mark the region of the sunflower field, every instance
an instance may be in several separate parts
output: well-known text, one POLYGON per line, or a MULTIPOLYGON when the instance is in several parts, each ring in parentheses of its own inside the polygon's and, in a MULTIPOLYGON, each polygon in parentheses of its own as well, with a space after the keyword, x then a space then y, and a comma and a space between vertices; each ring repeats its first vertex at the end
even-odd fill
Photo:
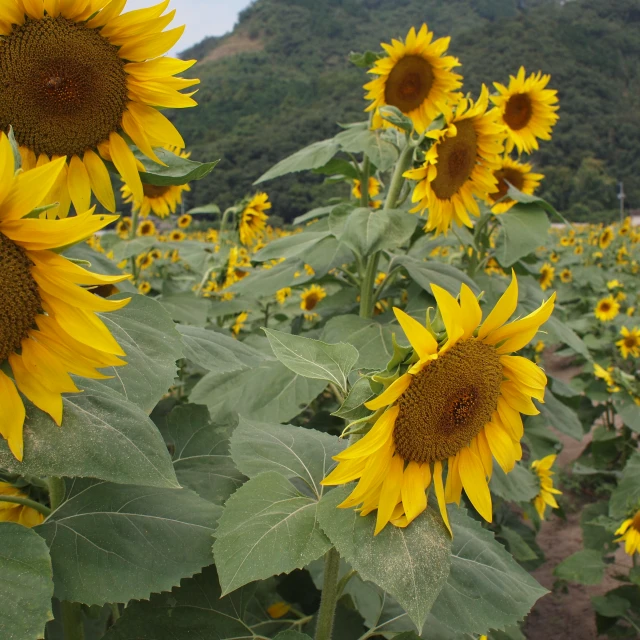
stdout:
POLYGON ((126 0, 3 0, 0 11, 0 640, 487 640, 544 638, 544 605, 579 587, 587 594, 592 637, 637 638, 640 633, 640 296, 640 235, 629 217, 614 225, 574 225, 534 193, 543 180, 530 155, 551 138, 562 109, 550 75, 515 66, 507 84, 466 87, 454 44, 420 24, 375 50, 351 55, 363 78, 363 119, 293 154, 256 179, 256 189, 223 211, 215 203, 188 210, 189 183, 216 179, 216 162, 194 162, 167 109, 197 108, 196 79, 181 77, 196 63, 166 56, 182 35, 167 1, 126 12, 126 0), (267 182, 297 172, 315 172, 333 186, 335 198, 285 224, 269 201, 267 182), (573 521, 579 543, 555 563, 553 549, 573 521))

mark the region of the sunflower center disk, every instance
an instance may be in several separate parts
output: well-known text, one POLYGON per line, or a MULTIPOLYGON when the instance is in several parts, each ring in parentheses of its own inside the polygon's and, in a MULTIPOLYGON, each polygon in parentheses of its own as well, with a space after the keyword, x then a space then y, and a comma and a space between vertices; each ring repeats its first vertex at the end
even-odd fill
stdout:
POLYGON ((431 184, 433 191, 439 199, 448 199, 455 195, 471 176, 477 161, 477 135, 472 121, 468 119, 455 124, 458 132, 456 136, 445 140, 438 145, 438 152, 437 175, 431 184))
POLYGON ((40 312, 41 304, 37 285, 31 274, 32 264, 23 249, 0 233, 0 363, 4 362, 10 354, 19 350, 23 339, 27 337, 29 331, 33 326, 36 315, 40 312))
POLYGON ((170 191, 170 187, 166 186, 159 186, 143 183, 143 188, 144 196, 148 198, 160 198, 166 195, 170 191))
POLYGON ((531 101, 528 95, 524 94, 516 94, 511 97, 507 103, 504 115, 504 120, 509 127, 515 131, 522 129, 527 126, 533 114, 532 105, 531 101))
POLYGON ((524 177, 522 173, 512 168, 505 168, 495 172, 495 176, 498 180, 498 190, 490 195, 491 200, 495 202, 507 195, 509 187, 509 183, 517 189, 521 191, 524 185, 524 177))
POLYGON ((304 302, 306 311, 312 311, 317 305, 319 301, 317 294, 311 292, 306 298, 304 302))
POLYGON ((431 64, 421 56, 408 55, 398 61, 390 73, 385 85, 385 102, 389 105, 397 107, 404 113, 408 113, 418 108, 428 97, 434 82, 434 74, 431 64))
POLYGON ((398 402, 399 410, 393 434, 396 450, 406 461, 431 462, 448 458, 467 446, 491 419, 492 413, 496 410, 503 376, 499 357, 494 348, 476 340, 467 340, 458 343, 438 359, 431 362, 418 374, 414 376, 409 387, 398 402))
POLYGON ((127 104, 127 75, 117 47, 111 44, 95 30, 62 17, 52 18, 48 16, 41 20, 27 19, 24 25, 16 27, 10 35, 0 39, 0 129, 13 125, 18 143, 32 150, 36 154, 82 156, 85 151, 108 139, 109 135, 120 128, 123 114, 127 104))

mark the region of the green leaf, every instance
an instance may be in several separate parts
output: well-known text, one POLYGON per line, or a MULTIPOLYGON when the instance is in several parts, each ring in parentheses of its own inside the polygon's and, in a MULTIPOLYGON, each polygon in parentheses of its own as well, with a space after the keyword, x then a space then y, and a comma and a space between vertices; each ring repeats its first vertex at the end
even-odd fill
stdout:
POLYGON ((516 204, 512 209, 495 217, 501 225, 501 230, 496 243, 496 256, 502 267, 510 267, 520 259, 535 251, 540 246, 544 246, 547 242, 550 223, 545 211, 536 204, 516 204))
POLYGON ((145 296, 138 295, 133 297, 128 306, 118 311, 100 316, 114 337, 125 351, 127 364, 123 367, 114 367, 103 371, 108 375, 114 375, 113 379, 103 381, 103 384, 117 391, 149 414, 174 382, 177 372, 176 360, 182 357, 183 351, 181 339, 170 317, 158 302, 145 296))
POLYGON ((203 498, 221 506, 231 494, 242 485, 245 478, 236 468, 229 453, 229 435, 233 425, 216 425, 211 421, 206 407, 190 404, 176 406, 168 416, 165 425, 161 429, 165 440, 173 452, 173 462, 176 474, 181 486, 190 489, 203 498))
POLYGON ((183 158, 162 148, 155 148, 156 155, 168 166, 160 165, 150 159, 137 149, 133 153, 143 165, 146 171, 139 173, 143 183, 159 186, 181 185, 200 180, 210 174, 219 162, 219 160, 207 163, 201 163, 188 159, 183 158))
POLYGON ((252 260, 259 262, 275 259, 296 257, 300 256, 304 258, 306 253, 319 242, 331 234, 328 232, 305 232, 277 239, 270 243, 262 249, 252 256, 252 260))
POLYGON ((557 577, 568 581, 575 582, 586 585, 595 585, 600 583, 604 577, 605 565, 602 558, 602 552, 591 549, 583 549, 571 555, 558 564, 554 570, 553 574, 557 577))
POLYGON ((139 237, 141 238, 127 239, 118 239, 112 248, 113 252, 113 258, 116 263, 148 252, 153 246, 158 244, 156 237, 139 237))
POLYGON ((360 125, 354 126, 338 134, 334 139, 340 146, 342 150, 352 153, 363 153, 367 155, 375 166, 381 171, 386 171, 392 167, 399 157, 399 152, 396 146, 384 138, 384 130, 369 130, 367 122, 360 125))
POLYGON ((312 640, 311 637, 306 634, 300 633, 296 631, 290 630, 282 632, 275 636, 273 640, 312 640))
POLYGON ((499 533, 499 537, 503 538, 508 544, 509 551, 519 563, 537 559, 537 555, 521 536, 514 530, 504 525, 501 525, 499 533))
POLYGON ((329 215, 334 208, 334 205, 328 205, 330 206, 320 207, 316 208, 302 215, 295 218, 294 219, 292 224, 297 226, 312 220, 323 218, 329 215))
POLYGON ((285 287, 302 285, 312 279, 304 270, 304 262, 297 258, 288 260, 269 269, 254 269, 249 275, 230 287, 228 291, 243 295, 252 295, 266 297, 274 294, 279 290, 285 287))
POLYGON ((204 215, 202 214, 216 215, 221 213, 220 207, 215 204, 210 204, 202 206, 191 209, 187 212, 190 215, 204 215))
POLYGON ((520 203, 527 204, 535 204, 539 206, 550 214, 558 218, 559 221, 570 227, 573 225, 549 203, 545 200, 535 195, 530 194, 526 194, 520 191, 512 185, 509 185, 508 194, 507 192, 508 197, 520 203))
POLYGON ((635 402, 628 397, 620 398, 614 396, 614 405, 616 412, 621 418, 626 426, 637 433, 640 433, 640 410, 635 402))
POLYGON ((348 444, 339 438, 311 429, 286 425, 255 422, 241 417, 238 425, 231 438, 231 455, 238 469, 247 476, 252 478, 265 472, 272 471, 279 473, 288 479, 300 478, 319 497, 324 493, 320 482, 336 464, 332 458, 345 449, 348 444))
POLYGON ((219 373, 243 370, 252 367, 265 360, 265 356, 254 348, 228 335, 211 330, 185 325, 177 325, 177 329, 182 337, 185 358, 207 370, 219 373))
POLYGON ((430 508, 404 529, 389 525, 374 537, 375 515, 362 517, 354 509, 338 509, 337 505, 349 495, 353 486, 337 488, 323 496, 318 507, 318 522, 338 551, 359 573, 363 580, 370 580, 392 595, 406 611, 418 628, 422 627, 433 604, 446 581, 449 571, 450 538, 439 517, 430 508))
POLYGON ((51 561, 48 549, 43 539, 32 530, 14 523, 2 522, 0 526, 0 573, 2 577, 0 584, 0 636, 5 640, 37 640, 43 636, 45 624, 53 618, 51 599, 53 595, 53 587, 51 561))
POLYGON ((347 245, 341 242, 332 235, 321 240, 311 248, 304 256, 304 261, 312 267, 316 273, 316 279, 324 276, 333 268, 338 267, 353 262, 354 258, 352 251, 347 245))
POLYGON ((583 439, 584 433, 580 420, 575 412, 565 404, 558 399, 547 387, 545 391, 545 403, 535 402, 536 406, 540 409, 541 414, 550 424, 561 432, 579 441, 583 439))
POLYGON ((345 218, 344 225, 340 230, 339 239, 361 256, 365 257, 382 249, 395 249, 409 240, 414 231, 417 224, 417 217, 400 210, 376 210, 365 208, 356 208, 345 218))
POLYGON ((394 353, 392 338, 394 330, 401 331, 397 325, 383 325, 374 320, 362 318, 356 315, 343 315, 331 319, 325 326, 322 336, 322 340, 329 343, 346 342, 354 346, 360 352, 356 368, 371 369, 384 369, 394 353))
MULTIPOLYGON (((593 358, 587 346, 581 338, 564 322, 552 315, 544 325, 546 330, 577 353, 584 357, 590 363, 593 358)), ((533 312, 533 307, 528 310, 533 312)))
POLYGON ((340 148, 339 144, 333 139, 326 140, 317 142, 299 151, 279 162, 260 177, 254 184, 259 184, 266 181, 291 173, 320 168, 327 164, 338 152, 340 148))
POLYGON ((302 568, 310 562, 320 557, 331 548, 331 543, 318 527, 316 520, 317 500, 303 495, 280 473, 269 471, 251 479, 233 494, 227 502, 216 532, 216 540, 213 548, 220 581, 224 595, 250 582, 302 568))
POLYGON ((24 432, 25 444, 24 462, 20 463, 11 454, 4 440, 0 440, 0 468, 19 475, 88 477, 123 483, 132 483, 149 486, 175 488, 179 486, 164 442, 156 427, 144 411, 128 401, 119 393, 96 381, 82 380, 83 393, 63 398, 64 414, 62 427, 58 427, 49 416, 29 404, 24 432))
POLYGON ((164 309, 165 314, 168 314, 173 321, 201 327, 206 326, 209 315, 212 309, 211 299, 196 297, 192 291, 184 292, 163 295, 158 301, 164 309))
POLYGON ((249 419, 258 419, 282 422, 289 420, 297 415, 324 390, 326 382, 305 378, 293 372, 275 359, 257 363, 253 369, 225 373, 211 372, 199 381, 191 392, 190 402, 206 405, 213 416, 221 417, 238 411, 249 419))
POLYGON ((474 519, 468 516, 465 509, 449 508, 449 516, 454 534, 451 559, 451 570, 447 581, 431 611, 432 616, 456 632, 480 634, 487 634, 490 629, 501 630, 523 619, 538 599, 547 593, 513 558, 494 538, 493 534, 474 519))
POLYGON ((627 517, 628 514, 637 509, 640 502, 640 452, 635 452, 628 460, 622 473, 622 477, 616 489, 612 492, 609 505, 609 514, 612 518, 621 519, 627 517))
POLYGON ((424 261, 408 256, 400 256, 396 255, 393 259, 393 264, 398 264, 405 268, 413 280, 426 291, 431 294, 431 283, 435 284, 445 289, 455 297, 460 293, 461 285, 462 282, 466 283, 474 293, 479 294, 480 291, 476 283, 466 274, 460 270, 450 265, 433 261, 424 261))
POLYGON ((625 616, 631 607, 631 603, 626 599, 614 594, 607 594, 603 596, 597 596, 590 598, 595 611, 600 615, 611 618, 615 618, 625 616))
POLYGON ((340 417, 347 421, 357 420, 372 413, 363 404, 375 396, 371 388, 368 377, 362 377, 357 380, 350 390, 345 400, 338 410, 334 411, 332 415, 340 417))
POLYGON ((273 351, 278 360, 293 371, 307 378, 323 380, 336 384, 345 394, 347 390, 347 378, 359 358, 358 349, 347 343, 328 344, 321 341, 285 333, 279 331, 264 329, 273 351))
POLYGON ((359 179, 360 175, 359 172, 351 162, 342 158, 333 158, 324 166, 313 171, 323 175, 338 177, 342 177, 343 176, 352 180, 359 179))
POLYGON ((56 598, 90 605, 111 602, 127 602, 132 599, 148 598, 151 593, 166 590, 179 583, 180 579, 196 573, 211 562, 211 539, 221 508, 202 499, 187 489, 173 490, 73 480, 66 501, 42 524, 35 529, 46 541, 50 549, 53 566, 56 598))
POLYGON ((498 464, 494 462, 493 475, 490 482, 490 488, 493 493, 506 500, 517 502, 528 502, 537 496, 539 490, 539 482, 537 478, 531 471, 521 464, 517 463, 514 468, 510 473, 506 474, 498 464))
POLYGON ((609 508, 608 500, 586 505, 583 509, 580 517, 580 521, 582 532, 582 538, 585 549, 592 549, 602 553, 604 549, 615 548, 614 539, 616 536, 601 523, 600 518, 604 517, 608 514, 609 508))

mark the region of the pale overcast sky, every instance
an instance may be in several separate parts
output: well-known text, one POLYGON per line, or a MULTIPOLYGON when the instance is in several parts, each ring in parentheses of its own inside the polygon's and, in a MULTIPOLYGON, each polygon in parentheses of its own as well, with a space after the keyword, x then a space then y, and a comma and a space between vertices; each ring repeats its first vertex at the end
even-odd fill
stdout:
MULTIPOLYGON (((207 36, 217 36, 225 34, 232 29, 237 19, 239 12, 251 3, 251 0, 172 0, 169 9, 176 9, 176 17, 168 28, 186 24, 185 34, 172 53, 182 51, 199 42, 207 36)), ((159 0, 128 0, 125 9, 127 11, 151 6, 157 4, 159 0)))

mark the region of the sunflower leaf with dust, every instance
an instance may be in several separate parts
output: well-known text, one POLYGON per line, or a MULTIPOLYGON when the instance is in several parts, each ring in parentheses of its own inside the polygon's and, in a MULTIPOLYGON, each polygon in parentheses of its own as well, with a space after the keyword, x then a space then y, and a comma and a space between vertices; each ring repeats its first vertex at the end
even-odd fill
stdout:
POLYGON ((362 517, 352 509, 338 509, 337 505, 347 498, 353 487, 338 487, 323 497, 318 508, 318 519, 321 527, 341 555, 356 569, 363 580, 370 580, 392 595, 405 610, 418 629, 421 629, 449 574, 450 539, 440 518, 431 510, 425 512, 406 528, 387 527, 374 537, 375 516, 362 517))
POLYGON ((3 613, 0 622, 0 635, 4 638, 19 640, 36 640, 42 637, 42 629, 47 622, 52 619, 51 602, 53 587, 51 561, 46 544, 35 532, 18 524, 3 522, 0 526, 0 573, 2 577, 0 584, 0 608, 3 613))
POLYGON ((169 315, 157 301, 137 294, 126 308, 101 317, 127 355, 127 366, 122 368, 112 368, 106 371, 107 375, 114 375, 112 379, 102 383, 117 391, 149 414, 156 404, 173 384, 177 371, 176 361, 183 356, 183 347, 181 339, 169 315))
POLYGON ((335 384, 345 393, 347 392, 347 378, 357 362, 359 357, 358 349, 347 343, 328 344, 321 341, 285 333, 279 331, 264 329, 275 356, 286 366, 293 371, 308 378, 319 379, 335 384))
POLYGON ((175 488, 179 487, 165 444, 157 429, 146 412, 100 381, 82 380, 83 393, 64 398, 64 428, 58 427, 49 416, 32 406, 28 407, 28 418, 25 428, 25 457, 22 464, 15 459, 4 441, 0 441, 0 467, 12 473, 44 477, 53 476, 88 477, 117 482, 156 487, 175 488))
POLYGON ((331 548, 331 543, 317 523, 318 496, 303 495, 286 477, 275 471, 267 471, 251 479, 233 494, 227 501, 215 535, 216 539, 213 549, 222 589, 225 595, 250 582, 299 569, 320 557, 331 548))
POLYGON ((253 637, 253 628, 260 634, 264 633, 264 623, 270 621, 270 631, 276 632, 286 626, 269 618, 259 598, 255 584, 245 586, 222 598, 215 566, 209 566, 200 574, 184 580, 170 592, 152 595, 151 599, 130 603, 117 624, 108 631, 103 640, 175 640, 186 636, 210 638, 213 630, 216 638, 238 638, 253 637))
POLYGON ((496 242, 496 256, 502 267, 509 267, 513 265, 520 259, 534 251, 540 246, 544 246, 547 242, 550 223, 546 213, 538 204, 517 204, 510 210, 496 217, 501 226, 501 230, 496 242))
POLYGON ((451 555, 451 569, 445 585, 431 610, 431 616, 456 633, 486 634, 490 629, 501 630, 523 619, 538 599, 547 593, 512 557, 494 538, 493 533, 483 528, 480 523, 468 516, 464 508, 451 508, 449 514, 454 533, 451 555))
POLYGON ((148 598, 150 594, 168 590, 179 583, 181 579, 195 574, 211 562, 211 540, 221 508, 204 500, 188 489, 175 490, 115 484, 75 479, 67 487, 66 501, 43 523, 35 529, 45 540, 50 548, 55 580, 55 596, 62 600, 101 605, 107 602, 126 602, 132 599, 148 598))

